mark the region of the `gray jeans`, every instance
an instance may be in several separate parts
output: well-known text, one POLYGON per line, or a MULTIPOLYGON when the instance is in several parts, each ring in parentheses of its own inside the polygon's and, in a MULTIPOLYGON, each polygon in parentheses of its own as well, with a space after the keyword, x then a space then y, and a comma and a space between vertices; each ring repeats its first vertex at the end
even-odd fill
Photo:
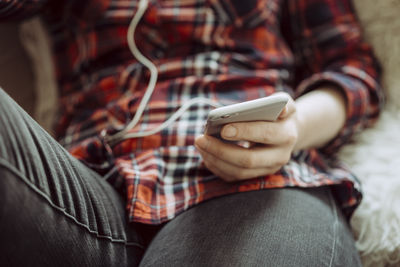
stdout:
POLYGON ((256 191, 229 195, 208 201, 188 210, 164 225, 150 226, 127 222, 124 209, 124 200, 104 179, 74 158, 42 129, 9 97, 0 88, 0 263, 5 266, 198 266, 361 266, 347 222, 338 209, 329 189, 325 187, 309 189, 280 189, 256 191))

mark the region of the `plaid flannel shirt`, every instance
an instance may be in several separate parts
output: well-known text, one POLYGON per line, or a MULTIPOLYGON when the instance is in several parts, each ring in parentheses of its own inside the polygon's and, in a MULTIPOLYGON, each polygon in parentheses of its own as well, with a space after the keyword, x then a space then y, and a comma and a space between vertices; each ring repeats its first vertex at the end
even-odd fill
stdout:
POLYGON ((258 98, 283 90, 296 97, 325 84, 333 84, 342 89, 347 101, 347 121, 340 134, 324 148, 307 150, 294 154, 288 164, 275 174, 235 183, 226 183, 207 170, 194 146, 194 138, 202 133, 206 117, 211 108, 201 104, 194 106, 170 127, 152 136, 124 141, 113 147, 108 146, 102 137, 102 131, 111 134, 123 128, 134 115, 148 83, 149 71, 134 58, 128 49, 126 37, 128 26, 137 9, 138 1, 106 0, 47 0, 28 1, 10 0, 0 2, 0 16, 2 20, 24 17, 41 10, 53 41, 54 56, 60 92, 60 118, 56 127, 58 136, 64 146, 76 157, 110 181, 115 187, 126 195, 130 221, 158 224, 166 221, 194 205, 208 199, 232 193, 270 188, 330 186, 344 213, 349 216, 361 200, 360 185, 356 178, 334 155, 338 148, 349 141, 353 135, 369 125, 377 118, 382 101, 379 79, 379 69, 369 47, 363 40, 350 0, 187 0, 183 1, 163 0, 152 0, 135 32, 135 39, 141 52, 157 66, 159 76, 155 91, 140 122, 131 132, 150 130, 163 122, 186 101, 199 95, 224 103, 233 103, 258 98))

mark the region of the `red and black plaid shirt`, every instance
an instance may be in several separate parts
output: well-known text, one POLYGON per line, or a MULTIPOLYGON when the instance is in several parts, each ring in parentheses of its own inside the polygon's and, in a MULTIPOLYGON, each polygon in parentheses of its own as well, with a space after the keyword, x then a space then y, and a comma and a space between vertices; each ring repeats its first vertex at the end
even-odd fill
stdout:
POLYGON ((236 183, 226 183, 207 170, 194 146, 194 138, 202 133, 205 120, 210 107, 205 105, 195 105, 170 127, 149 137, 127 140, 113 147, 107 146, 101 136, 103 130, 112 133, 122 129, 133 117, 148 83, 149 71, 134 58, 128 49, 126 36, 128 26, 137 9, 138 1, 109 0, 17 1, 0 1, 0 15, 3 19, 23 17, 41 10, 52 37, 60 95, 60 119, 56 130, 62 143, 73 155, 104 176, 117 188, 125 192, 130 220, 152 224, 157 224, 168 220, 199 202, 226 194, 260 189, 301 186, 308 187, 330 185, 345 214, 350 215, 361 199, 359 182, 334 156, 335 151, 376 118, 380 110, 382 99, 378 78, 378 69, 369 46, 362 41, 360 30, 350 0, 177 0, 152 0, 135 32, 135 39, 139 48, 158 68, 159 76, 156 88, 140 122, 131 132, 150 130, 166 120, 187 100, 199 96, 226 103, 234 103, 266 96, 281 89, 296 97, 323 84, 334 84, 342 89, 347 99, 347 123, 338 136, 324 149, 303 151, 293 155, 289 163, 276 174, 236 183))

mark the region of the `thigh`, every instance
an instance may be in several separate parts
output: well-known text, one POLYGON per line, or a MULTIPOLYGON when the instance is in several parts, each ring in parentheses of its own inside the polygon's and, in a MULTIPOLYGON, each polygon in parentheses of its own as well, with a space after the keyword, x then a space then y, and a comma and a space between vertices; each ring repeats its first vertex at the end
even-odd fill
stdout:
POLYGON ((229 195, 205 202, 185 212, 170 222, 156 235, 145 254, 140 266, 317 266, 361 266, 351 233, 344 218, 338 210, 328 187, 314 189, 277 189, 256 191, 229 195))
POLYGON ((143 247, 135 230, 128 226, 124 210, 124 202, 112 187, 97 174, 75 159, 52 138, 35 122, 9 97, 0 88, 0 225, 1 229, 0 244, 0 262, 9 266, 82 266, 107 266, 137 264, 143 253, 143 247))

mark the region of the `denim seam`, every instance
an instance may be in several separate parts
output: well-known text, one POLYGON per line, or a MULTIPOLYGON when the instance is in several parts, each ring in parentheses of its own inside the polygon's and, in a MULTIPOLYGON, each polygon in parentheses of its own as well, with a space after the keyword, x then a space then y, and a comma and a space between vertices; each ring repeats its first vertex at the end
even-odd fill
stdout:
POLYGON ((328 190, 330 204, 334 214, 333 233, 333 240, 331 256, 329 267, 331 267, 333 266, 333 262, 335 255, 338 235, 338 227, 339 223, 338 220, 338 216, 336 206, 334 202, 333 196, 331 190, 328 190))
POLYGON ((130 242, 126 240, 122 239, 116 239, 111 236, 102 235, 98 233, 98 231, 93 230, 87 225, 83 223, 78 221, 75 217, 68 213, 64 208, 60 207, 53 203, 49 196, 44 193, 26 178, 24 174, 23 174, 11 164, 7 161, 1 158, 0 159, 0 166, 9 171, 17 176, 31 188, 35 192, 47 201, 50 206, 62 213, 68 218, 70 218, 73 222, 87 230, 90 234, 94 235, 98 238, 102 239, 106 239, 114 243, 121 243, 127 246, 136 246, 144 250, 144 246, 138 243, 134 242, 130 242))

